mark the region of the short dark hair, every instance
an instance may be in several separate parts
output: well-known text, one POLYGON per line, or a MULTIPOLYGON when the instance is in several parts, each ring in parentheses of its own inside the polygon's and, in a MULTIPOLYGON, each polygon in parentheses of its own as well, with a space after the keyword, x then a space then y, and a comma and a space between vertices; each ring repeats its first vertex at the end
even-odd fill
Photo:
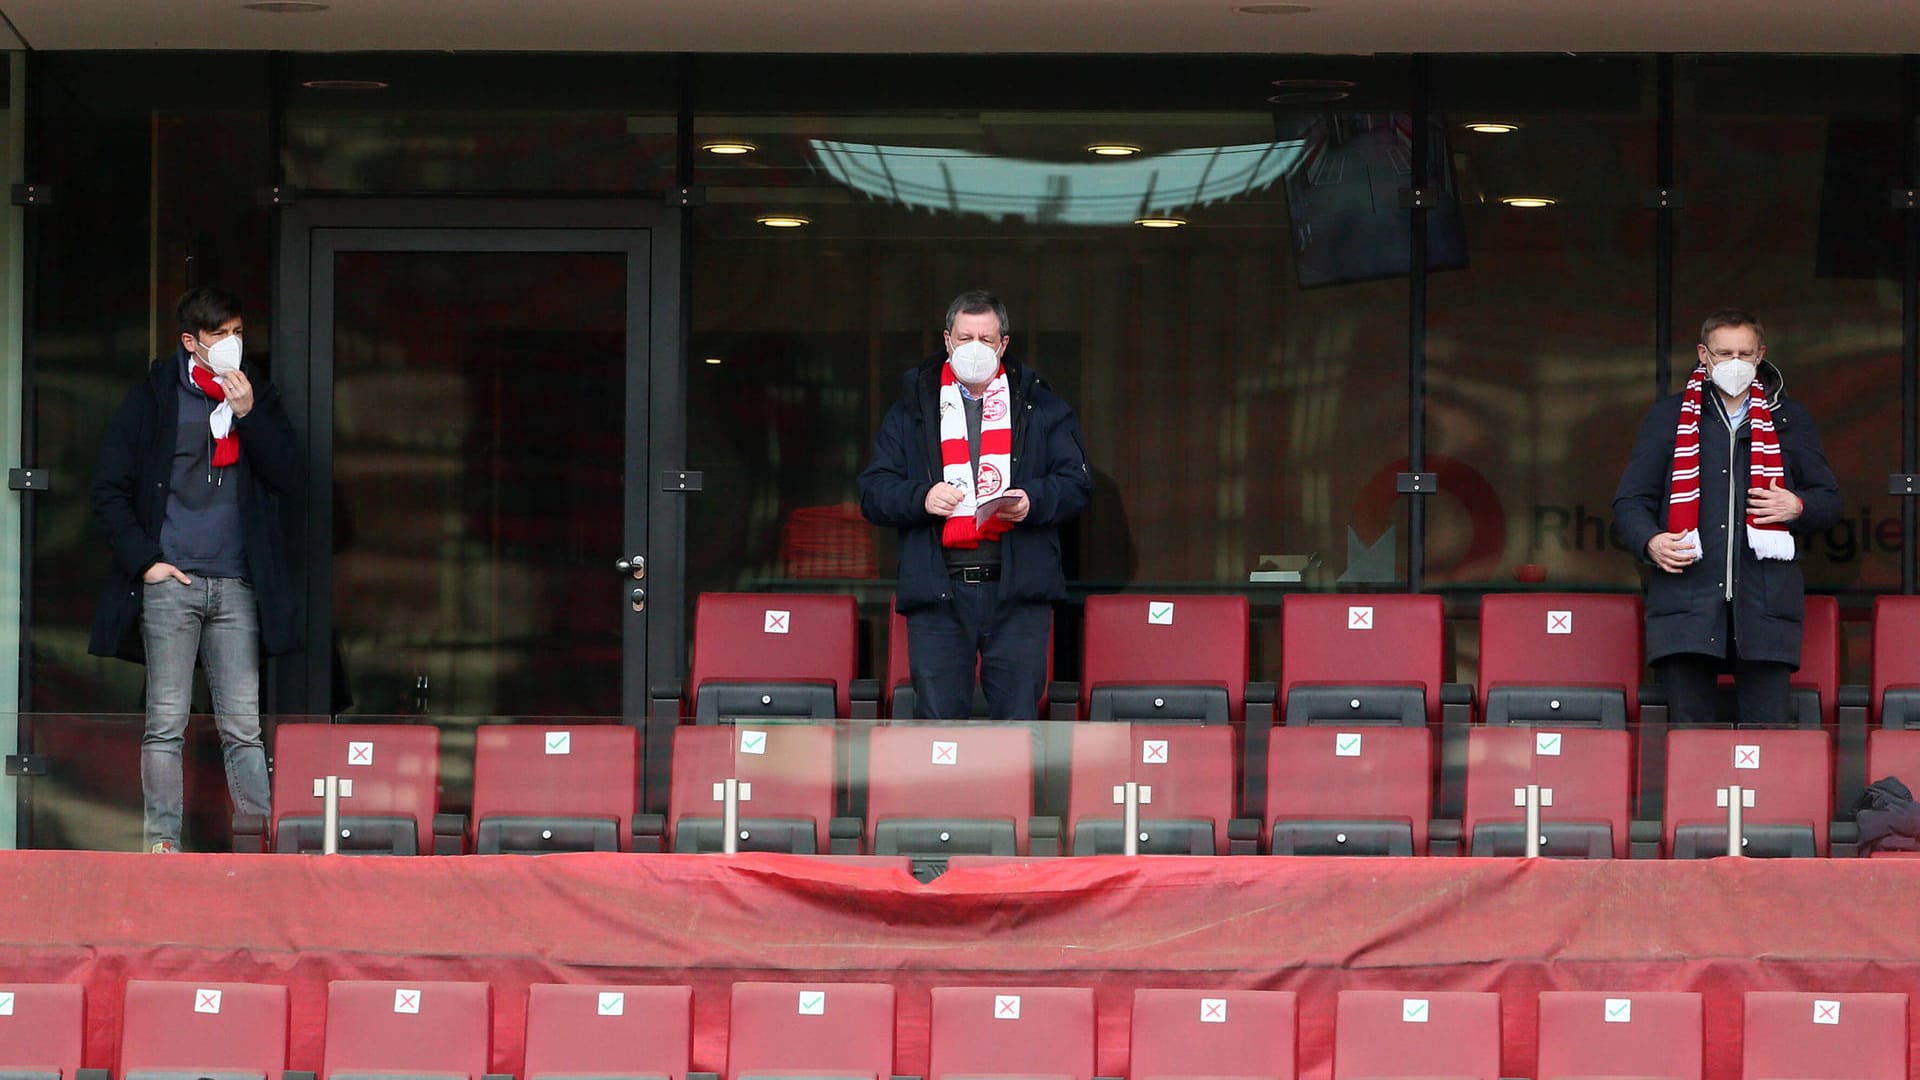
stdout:
POLYGON ((215 330, 225 323, 243 314, 241 302, 236 295, 218 286, 202 286, 191 289, 182 296, 176 306, 176 317, 181 334, 195 334, 215 330))
POLYGON ((958 314, 994 314, 998 320, 1001 336, 1006 336, 1010 330, 1010 322, 1005 305, 995 294, 982 290, 972 290, 962 293, 953 300, 946 313, 945 327, 950 333, 958 314))
POLYGON ((1719 329, 1728 328, 1750 327, 1755 333, 1761 345, 1764 346, 1766 341, 1765 332, 1760 320, 1751 313, 1743 309, 1732 307, 1723 307, 1712 312, 1703 322, 1700 330, 1699 341, 1702 346, 1706 345, 1712 332, 1719 329))

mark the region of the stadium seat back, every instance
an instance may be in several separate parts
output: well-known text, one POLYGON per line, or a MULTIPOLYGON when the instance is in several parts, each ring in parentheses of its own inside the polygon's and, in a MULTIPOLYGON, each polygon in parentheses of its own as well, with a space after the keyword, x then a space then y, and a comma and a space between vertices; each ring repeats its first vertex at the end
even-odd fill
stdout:
POLYGON ((847 717, 851 711, 851 685, 857 669, 858 625, 855 599, 845 594, 701 593, 696 608, 688 704, 700 720, 799 718, 830 719, 847 717))
POLYGON ((973 725, 894 725, 873 728, 868 734, 866 787, 867 829, 875 854, 939 857, 955 854, 1026 855, 1033 806, 1034 732, 1026 726, 973 725))
POLYGON ((572 1076, 637 1077, 685 1080, 691 1055, 692 991, 688 986, 620 986, 539 984, 529 987, 523 1077, 527 1080, 572 1076))
POLYGON ((1499 1077, 1501 1048, 1500 1001, 1497 993, 1463 992, 1414 992, 1347 990, 1339 992, 1336 1008, 1333 1080, 1387 1080, 1394 1077, 1453 1078, 1460 1080, 1495 1080, 1499 1077))
POLYGON ((275 728, 272 819, 273 849, 282 852, 318 852, 322 846, 323 798, 315 785, 329 774, 351 783, 350 792, 343 787, 338 808, 344 835, 339 848, 344 853, 412 854, 432 853, 433 821, 438 805, 440 731, 429 725, 379 724, 283 724, 275 728))
POLYGON ((23 1080, 72 1080, 82 1064, 86 1020, 83 988, 78 984, 0 983, 0 1003, 9 1007, 0 1010, 0 1070, 23 1080))
POLYGON ((711 726, 683 726, 675 729, 669 807, 671 850, 683 852, 720 851, 720 826, 724 813, 718 785, 730 777, 747 785, 739 801, 740 823, 750 837, 741 841, 741 849, 815 854, 828 850, 828 832, 836 801, 836 753, 834 728, 816 723, 745 723, 711 726))
POLYGON ((1426 728, 1392 727, 1349 730, 1336 727, 1275 727, 1268 749, 1266 814, 1269 851, 1275 854, 1425 855, 1427 849, 1428 820, 1432 810, 1432 740, 1426 728))
POLYGON ((1440 694, 1443 678, 1443 643, 1442 604, 1439 595, 1327 595, 1293 594, 1282 602, 1280 708, 1290 723, 1305 723, 1288 708, 1297 687, 1418 687, 1424 707, 1424 723, 1438 726, 1441 716, 1440 694))
POLYGON ((1638 725, 1638 689, 1644 669, 1644 629, 1639 595, 1513 593, 1485 595, 1482 600, 1478 702, 1481 717, 1491 723, 1542 723, 1563 728, 1577 722, 1610 727, 1638 725), (1577 691, 1574 695, 1530 693, 1540 688, 1577 691))
POLYGON ((1094 1068, 1095 1018, 1093 991, 1086 988, 1036 987, 945 987, 931 990, 928 1080, 995 1077, 1048 1078, 1052 1080, 1092 1080, 1094 1068))
POLYGON ((1747 854, 1766 857, 1826 855, 1831 816, 1833 772, 1830 734, 1822 730, 1676 730, 1667 732, 1667 770, 1664 805, 1663 854, 1669 858, 1709 857, 1726 854, 1728 809, 1719 792, 1734 784, 1751 794, 1751 805, 1742 809, 1747 854))
POLYGON ((1468 734, 1465 812, 1463 818, 1464 853, 1483 856, 1523 855, 1525 810, 1518 793, 1530 785, 1541 786, 1542 853, 1549 856, 1627 858, 1629 851, 1629 825, 1631 818, 1631 735, 1623 730, 1474 727, 1468 734))
POLYGON ((1222 726, 1087 723, 1072 727, 1067 851, 1076 854, 1121 854, 1124 807, 1116 804, 1117 789, 1132 781, 1141 785, 1140 824, 1149 839, 1141 841, 1140 852, 1156 854, 1227 854, 1229 820, 1235 816, 1236 729, 1222 726))
POLYGON ((1901 727, 1920 727, 1920 652, 1912 644, 1920 639, 1920 596, 1879 596, 1874 601, 1872 633, 1872 669, 1870 679, 1870 723, 1876 726, 1901 727))
POLYGON ((1901 993, 1822 993, 1749 991, 1744 999, 1743 1080, 1908 1080, 1908 995, 1901 993))
POLYGON ((1548 991, 1539 995, 1537 1080, 1575 1080, 1594 1077, 1659 1077, 1665 1080, 1701 1080, 1703 1039, 1701 994, 1678 992, 1628 992, 1548 991))
POLYGON ((895 991, 891 985, 862 983, 780 983, 748 982, 733 984, 726 1080, 750 1080, 755 1077, 821 1076, 854 1080, 889 1080, 894 1068, 895 991))
POLYGON ((481 854, 582 850, 631 850, 631 818, 638 805, 639 734, 636 728, 621 724, 583 725, 483 725, 474 737, 473 850, 481 854))
POLYGON ((351 1080, 355 1077, 391 1077, 397 1074, 477 1080, 488 1072, 491 1052, 490 984, 474 982, 373 981, 336 981, 329 984, 323 1055, 323 1080, 351 1080))
POLYGON ((1297 1001, 1292 991, 1136 989, 1131 1018, 1131 1080, 1171 1080, 1182 1077, 1257 1078, 1261 1080, 1292 1080, 1296 1075, 1297 1001))
POLYGON ((120 1058, 122 1080, 140 1080, 142 1076, 192 1074, 211 1077, 242 1076, 277 1080, 286 1066, 289 1015, 287 990, 284 986, 237 983, 130 980, 126 987, 120 1058))
POLYGON ((1164 597, 1112 594, 1089 596, 1086 600, 1079 718, 1139 722, 1200 721, 1228 723, 1245 721, 1245 691, 1249 669, 1249 604, 1242 595, 1164 597))

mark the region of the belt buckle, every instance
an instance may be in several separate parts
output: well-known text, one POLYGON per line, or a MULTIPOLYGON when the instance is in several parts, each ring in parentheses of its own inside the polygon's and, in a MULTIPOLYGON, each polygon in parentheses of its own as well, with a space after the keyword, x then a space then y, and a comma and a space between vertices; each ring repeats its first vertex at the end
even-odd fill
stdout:
POLYGON ((985 583, 989 580, 987 567, 967 567, 961 569, 959 575, 962 583, 974 584, 985 583))

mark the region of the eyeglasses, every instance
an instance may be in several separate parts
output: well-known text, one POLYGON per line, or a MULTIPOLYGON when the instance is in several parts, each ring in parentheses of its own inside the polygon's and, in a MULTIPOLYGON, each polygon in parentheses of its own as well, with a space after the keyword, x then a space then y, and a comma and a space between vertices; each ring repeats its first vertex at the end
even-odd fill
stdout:
POLYGON ((1751 351, 1730 351, 1709 349, 1708 353, 1716 361, 1726 361, 1732 359, 1737 359, 1749 362, 1757 361, 1758 353, 1751 351))

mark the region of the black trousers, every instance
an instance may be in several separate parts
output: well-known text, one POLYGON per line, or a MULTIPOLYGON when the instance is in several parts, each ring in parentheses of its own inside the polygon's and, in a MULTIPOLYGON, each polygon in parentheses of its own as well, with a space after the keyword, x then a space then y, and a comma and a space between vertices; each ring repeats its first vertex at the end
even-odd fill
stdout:
POLYGON ((1699 726, 1717 722, 1718 676, 1731 673, 1733 677, 1738 722, 1749 725, 1787 726, 1792 665, 1778 662, 1744 660, 1739 655, 1737 638, 1732 630, 1733 620, 1729 611, 1729 655, 1724 657, 1705 654, 1674 654, 1657 661, 1669 703, 1669 724, 1676 726, 1699 726))
POLYGON ((1034 720, 1045 689, 1052 621, 1050 603, 999 602, 1001 582, 966 583, 954 580, 952 601, 907 615, 911 672, 917 719, 964 720, 972 715, 976 671, 993 719, 1034 720))

